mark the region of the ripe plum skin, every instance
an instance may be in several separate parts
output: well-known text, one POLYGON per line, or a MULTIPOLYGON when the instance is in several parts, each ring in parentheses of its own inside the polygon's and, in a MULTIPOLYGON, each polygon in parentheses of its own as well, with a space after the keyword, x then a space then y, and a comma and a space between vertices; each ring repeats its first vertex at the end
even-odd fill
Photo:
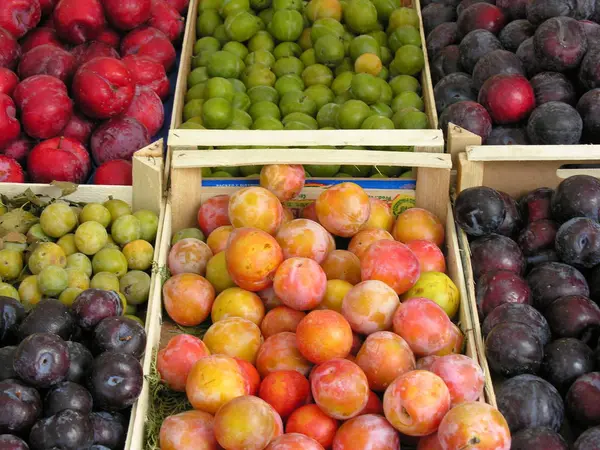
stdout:
POLYGON ((482 333, 485 338, 495 326, 502 323, 515 322, 526 324, 533 330, 535 335, 544 346, 550 342, 551 338, 551 331, 548 323, 544 316, 537 310, 533 307, 527 304, 517 303, 504 303, 493 310, 485 319, 482 324, 482 333))
POLYGON ((477 282, 476 291, 476 297, 479 315, 483 319, 497 307, 502 304, 507 303, 518 303, 531 304, 531 292, 525 280, 518 275, 512 272, 504 270, 488 272, 481 276, 477 282))
POLYGON ((501 9, 488 3, 475 3, 459 13, 457 22, 460 34, 463 36, 474 30, 481 29, 487 30, 495 34, 499 33, 506 23, 506 18, 501 9))
POLYGON ((473 101, 462 101, 453 104, 446 108, 440 116, 440 127, 447 134, 448 124, 452 123, 468 130, 480 136, 484 142, 490 134, 492 127, 492 122, 489 114, 483 106, 473 101))
POLYGON ((0 404, 3 406, 0 409, 0 434, 9 433, 21 434, 27 433, 42 413, 42 402, 37 390, 24 384, 20 381, 15 379, 8 379, 0 382, 0 404))
POLYGON ((550 262, 537 265, 530 271, 526 278, 532 293, 534 306, 542 312, 551 305, 553 301, 561 297, 573 295, 589 296, 589 288, 585 277, 575 268, 566 264, 557 262, 550 262))
POLYGON ((456 21, 457 15, 456 9, 452 6, 439 3, 432 3, 422 9, 422 19, 425 33, 428 34, 439 25, 443 23, 452 23, 456 21))
POLYGON ((580 217, 585 217, 598 221, 600 212, 600 180, 588 175, 575 175, 564 180, 560 183, 551 199, 551 209, 553 218, 561 224, 573 218, 580 217))
POLYGON ((69 370, 67 376, 67 380, 77 383, 81 383, 88 374, 93 362, 93 357, 91 352, 82 344, 78 342, 67 341, 67 345, 69 354, 70 362, 69 370))
POLYGON ((525 76, 525 71, 520 59, 512 52, 505 50, 495 50, 483 56, 482 56, 476 64, 473 70, 473 84, 476 89, 480 89, 488 79, 496 75, 504 74, 508 75, 512 74, 525 76))
POLYGON ((53 416, 41 420, 36 423, 32 429, 29 438, 32 448, 49 448, 72 449, 87 448, 92 444, 93 436, 92 426, 88 416, 77 411, 69 410, 65 410, 53 416))
POLYGON ((522 430, 512 436, 511 446, 511 450, 530 450, 534 449, 555 450, 570 450, 566 442, 560 434, 547 428, 541 427, 536 427, 522 430))
POLYGON ((600 144, 600 87, 589 91, 581 96, 577 104, 576 108, 583 121, 583 143, 600 144))
POLYGON ((534 45, 537 58, 542 68, 552 71, 563 72, 567 70, 574 69, 578 67, 587 51, 588 47, 587 38, 584 30, 582 26, 577 20, 567 17, 554 17, 549 19, 539 26, 534 35, 534 45))
POLYGON ((541 220, 529 223, 520 233, 517 241, 525 256, 531 256, 536 254, 543 250, 554 249, 556 235, 558 228, 558 224, 551 220, 543 219, 541 220))
POLYGON ((64 339, 68 339, 72 334, 75 323, 73 316, 67 307, 59 301, 55 299, 48 298, 41 301, 31 313, 24 319, 19 328, 18 333, 21 340, 32 334, 37 333, 52 333, 57 335, 64 339))
POLYGON ((543 347, 541 343, 537 338, 533 330, 528 326, 524 324, 516 322, 509 322, 500 324, 493 328, 488 335, 485 341, 485 350, 489 365, 493 371, 506 377, 529 373, 534 374, 539 371, 543 357, 543 347))
POLYGON ((472 78, 467 74, 462 72, 458 72, 447 75, 443 78, 435 85, 434 94, 436 101, 436 105, 437 111, 442 112, 449 106, 460 101, 477 101, 477 90, 474 88, 472 78))
POLYGON ((10 297, 0 296, 0 345, 5 345, 15 340, 18 328, 25 315, 25 309, 21 303, 10 297))
POLYGON ((552 219, 551 206, 551 200, 554 193, 554 189, 544 188, 539 188, 530 192, 520 199, 523 220, 530 223, 540 220, 552 219))
POLYGON ((572 384, 565 398, 565 405, 568 417, 579 426, 592 426, 600 423, 600 372, 591 372, 580 377, 572 384))
POLYGON ((544 145, 563 145, 578 144, 581 138, 583 129, 583 122, 581 117, 575 108, 565 102, 552 101, 543 104, 534 109, 529 118, 527 125, 527 131, 529 138, 533 144, 544 145))
POLYGON ((516 376, 502 383, 496 391, 498 408, 508 422, 511 434, 527 428, 540 427, 546 427, 556 432, 560 430, 564 417, 564 403, 558 391, 549 383, 538 376, 526 374, 516 376))
POLYGON ((436 83, 449 74, 459 72, 463 70, 460 60, 460 51, 458 45, 449 45, 440 51, 436 57, 432 59, 431 67, 432 77, 432 82, 436 83))
POLYGON ((481 237, 471 243, 471 261, 475 280, 487 272, 495 270, 506 270, 511 271, 519 275, 523 275, 525 268, 525 259, 518 245, 511 239, 504 236, 493 234, 493 235, 481 237))
POLYGON ((532 77, 543 70, 541 68, 537 60, 535 54, 534 42, 534 38, 532 37, 523 41, 519 46, 516 52, 517 57, 520 59, 529 77, 532 77))
POLYGON ((577 98, 575 87, 567 77, 561 73, 555 72, 541 72, 533 77, 530 81, 535 94, 536 102, 538 106, 552 101, 556 101, 565 103, 574 106, 577 98))
POLYGON ((499 40, 506 50, 516 52, 521 43, 534 35, 535 28, 529 21, 522 19, 515 20, 507 24, 499 34, 499 40))
POLYGON ((29 450, 29 448, 25 441, 16 436, 9 434, 2 434, 0 437, 0 448, 7 450, 29 450))
POLYGON ((574 445, 573 450, 586 450, 594 448, 600 448, 600 426, 596 426, 588 429, 581 434, 575 442, 574 445))
POLYGON ((94 399, 94 404, 98 407, 106 410, 115 411, 122 410, 133 404, 137 399, 141 392, 143 381, 143 373, 141 365, 137 359, 130 355, 113 352, 105 352, 94 360, 90 374, 88 378, 88 387, 94 399))
POLYGON ((460 61, 462 68, 468 73, 472 73, 476 63, 483 56, 495 50, 498 50, 503 48, 501 43, 495 35, 489 31, 481 29, 477 29, 464 36, 459 45, 460 61))
POLYGON ((102 411, 104 412, 91 412, 90 419, 92 424, 94 439, 94 443, 103 445, 109 448, 120 448, 124 445, 126 432, 125 425, 125 421, 123 417, 120 413, 111 413, 102 411))
MULTIPOLYGON (((590 49, 581 62, 579 73, 579 80, 583 87, 588 90, 600 88, 600 48, 596 47, 590 49)), ((591 42, 598 44, 598 38, 597 38, 591 42)))
POLYGON ((92 410, 92 405, 93 401, 90 393, 82 386, 73 382, 65 381, 51 388, 47 393, 44 400, 45 408, 44 414, 47 418, 67 409, 81 412, 83 414, 89 414, 92 410))
POLYGON ((506 205, 500 193, 492 188, 482 186, 464 189, 457 197, 455 203, 455 215, 457 224, 470 236, 478 237, 487 235, 496 232, 505 220, 506 214, 506 205))
POLYGON ((558 337, 571 337, 579 339, 589 345, 595 346, 600 334, 600 307, 587 297, 580 295, 568 295, 570 296, 561 297, 552 302, 545 312, 545 316, 554 335, 558 337))
POLYGON ((12 378, 16 378, 18 377, 13 367, 14 355, 16 350, 16 346, 7 346, 0 348, 0 381, 12 378))
POLYGON ((576 267, 592 268, 600 263, 600 224, 588 218, 582 217, 578 218, 574 218, 564 223, 558 230, 556 236, 556 251, 561 260, 576 267))
POLYGON ((494 126, 486 142, 487 145, 529 145, 529 141, 527 136, 526 131, 523 127, 503 126, 494 126))
POLYGON ((574 338, 560 338, 547 345, 544 349, 544 358, 542 364, 542 373, 545 379, 555 386, 564 395, 571 385, 578 377, 594 370, 594 353, 591 348, 579 340, 574 338))
POLYGON ((573 0, 529 0, 526 9, 526 17, 533 25, 538 25, 547 20, 554 17, 567 16, 572 12, 573 6, 573 0))
POLYGON ((450 45, 457 44, 459 41, 456 22, 445 22, 436 26, 427 36, 427 48, 428 54, 433 60, 437 57, 441 50, 450 45))
POLYGON ((522 217, 517 203, 511 196, 504 192, 498 191, 505 205, 506 213, 505 217, 501 225, 497 231, 499 234, 513 238, 518 232, 522 225, 522 217))
POLYGON ((70 362, 68 350, 66 343, 58 335, 47 333, 37 333, 29 336, 20 343, 15 353, 14 360, 14 368, 19 377, 32 386, 47 388, 62 381, 66 378, 68 371, 70 362))

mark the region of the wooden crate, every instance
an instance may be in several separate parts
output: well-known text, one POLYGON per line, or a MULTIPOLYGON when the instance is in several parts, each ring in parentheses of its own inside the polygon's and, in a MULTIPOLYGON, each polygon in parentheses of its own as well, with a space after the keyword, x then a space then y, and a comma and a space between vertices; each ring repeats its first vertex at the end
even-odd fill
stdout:
MULTIPOLYGON (((104 202, 110 197, 122 200, 131 205, 133 210, 148 209, 159 215, 159 223, 155 245, 155 252, 153 258, 153 266, 158 267, 160 254, 158 250, 163 228, 165 208, 164 193, 164 182, 163 141, 159 140, 135 153, 132 161, 133 169, 133 186, 79 185, 74 193, 63 198, 66 200, 85 203, 92 202, 104 202)), ((61 197, 61 190, 55 186, 42 184, 0 183, 0 193, 10 198, 21 194, 29 188, 34 194, 43 196, 49 199, 61 197)), ((161 289, 161 281, 157 273, 153 270, 151 277, 151 283, 149 299, 154 298, 161 289)), ((132 434, 137 408, 134 403, 131 412, 125 449, 130 449, 132 434)), ((149 333, 151 320, 150 300, 149 300, 146 320, 145 324, 147 333, 149 333)), ((148 374, 150 359, 145 357, 142 361, 144 369, 144 375, 148 374)), ((144 389, 147 389, 147 382, 144 380, 144 389)))
MULTIPOLYGON (((166 265, 172 234, 180 229, 196 225, 197 212, 201 203, 214 196, 222 194, 232 194, 238 187, 202 187, 200 167, 232 165, 233 160, 239 165, 270 164, 277 163, 306 164, 310 163, 335 164, 340 161, 361 165, 370 165, 374 163, 372 157, 374 152, 345 150, 334 151, 322 150, 258 150, 250 152, 242 150, 224 150, 219 152, 209 151, 175 151, 172 160, 171 189, 166 208, 165 219, 159 251, 159 265, 166 265)), ((455 226, 448 195, 451 165, 450 156, 445 154, 376 152, 379 163, 387 165, 415 167, 417 172, 417 181, 415 190, 365 189, 371 195, 392 202, 398 197, 413 196, 417 206, 428 209, 438 215, 446 225, 446 249, 448 273, 458 287, 462 299, 459 314, 459 324, 465 335, 467 355, 478 361, 473 331, 471 304, 465 300, 467 295, 455 226)), ((167 343, 176 329, 163 311, 161 293, 157 288, 151 301, 149 330, 146 354, 153 354, 167 343)), ((138 402, 134 432, 134 440, 130 450, 144 449, 145 422, 151 398, 142 396, 138 402)), ((306 204, 315 199, 324 187, 305 187, 299 196, 306 204)), ((489 376, 485 388, 485 401, 489 398, 488 392, 491 388, 489 376)))
POLYGON ((447 133, 447 153, 451 154, 454 167, 458 167, 458 155, 463 152, 471 154, 468 149, 471 147, 478 147, 477 153, 479 159, 484 157, 488 160, 495 160, 494 157, 500 155, 514 161, 516 158, 523 157, 522 161, 531 161, 532 165, 537 163, 534 161, 544 161, 565 159, 582 160, 586 160, 586 155, 590 155, 588 159, 593 159, 595 155, 600 154, 600 145, 576 144, 578 145, 510 145, 502 146, 482 145, 482 141, 481 137, 457 125, 449 123, 447 133))
POLYGON ((411 131, 405 130, 325 130, 295 131, 229 130, 225 132, 221 130, 179 130, 178 127, 182 124, 183 111, 187 89, 187 79, 190 72, 194 45, 196 41, 196 19, 200 0, 191 0, 188 14, 176 87, 169 137, 165 173, 169 174, 172 155, 174 150, 196 149, 200 146, 252 146, 267 147, 278 146, 301 147, 334 146, 414 146, 416 152, 444 152, 443 134, 438 129, 438 120, 422 22, 420 0, 403 0, 403 5, 412 6, 417 10, 420 20, 420 31, 425 61, 425 66, 421 74, 422 94, 431 129, 411 131))
MULTIPOLYGON (((585 165, 600 164, 600 146, 590 146, 576 145, 567 146, 466 146, 466 152, 455 154, 458 161, 457 193, 470 187, 485 186, 502 191, 517 199, 537 188, 543 187, 554 188, 564 179, 577 174, 586 174, 600 178, 600 169, 585 168, 585 165), (575 164, 584 167, 578 169, 566 168, 562 166, 575 164)), ((475 283, 470 257, 470 248, 466 233, 457 226, 456 229, 462 255, 468 302, 473 316, 474 335, 480 361, 488 371, 479 318, 476 304, 475 283)), ((497 405, 493 389, 488 400, 493 405, 497 405)))

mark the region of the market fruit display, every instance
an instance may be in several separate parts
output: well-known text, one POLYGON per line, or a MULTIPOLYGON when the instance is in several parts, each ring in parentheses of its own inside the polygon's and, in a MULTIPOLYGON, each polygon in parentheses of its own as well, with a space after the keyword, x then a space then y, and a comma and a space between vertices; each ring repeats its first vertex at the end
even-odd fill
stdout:
MULTIPOLYGON (((485 439, 493 449, 510 450, 510 434, 504 417, 489 405, 477 402, 483 393, 484 373, 476 361, 462 354, 464 337, 455 323, 460 299, 455 285, 445 273, 432 271, 428 263, 437 259, 446 237, 439 218, 424 209, 411 208, 394 217, 388 204, 371 198, 358 184, 344 182, 323 190, 313 203, 305 202, 306 208, 314 207, 315 219, 286 217, 281 199, 293 199, 301 190, 304 183, 275 183, 289 168, 279 164, 262 168, 260 187, 249 187, 205 200, 198 212, 198 227, 175 231, 167 260, 172 275, 162 286, 167 328, 185 327, 161 346, 155 364, 162 398, 167 387, 179 407, 176 414, 160 418, 160 431, 148 438, 163 450, 212 449, 274 449, 399 450, 401 442, 435 441, 440 449, 465 448, 474 437, 485 439), (415 253, 408 245, 422 242, 432 243, 415 253), (485 430, 474 418, 486 420, 485 430)), ((157 420, 151 407, 149 422, 157 420)))
POLYGON ((515 440, 524 448, 533 448, 546 442, 555 442, 551 448, 594 448, 600 417, 596 413, 596 399, 600 397, 598 359, 600 322, 598 265, 600 252, 597 244, 600 196, 600 180, 586 175, 577 175, 564 179, 555 189, 538 188, 516 201, 506 194, 487 187, 474 187, 463 190, 455 200, 456 221, 471 239, 471 261, 476 284, 476 302, 484 336, 487 361, 493 373, 505 379, 496 389, 498 407, 505 417, 515 440), (574 447, 567 446, 581 434, 574 447), (559 435, 566 429, 571 429, 568 435, 559 435))
POLYGON ((597 49, 600 42, 600 15, 598 3, 591 0, 577 1, 515 0, 449 1, 424 1, 422 13, 431 68, 436 104, 442 130, 446 133, 448 123, 454 123, 480 136, 485 145, 545 145, 600 144, 600 54, 597 49))
MULTIPOLYGON (((297 1, 233 2, 224 1, 200 2, 196 27, 196 39, 187 84, 181 129, 276 130, 357 129, 421 129, 430 127, 418 77, 425 65, 418 13, 413 9, 401 6, 399 1, 375 2, 364 0, 341 1, 336 0, 303 2, 297 1)), ((305 166, 311 176, 332 176, 339 172, 351 176, 339 167, 305 166)), ((249 168, 216 169, 216 177, 257 175, 249 168)), ((407 150, 403 146, 393 150, 407 150)))
POLYGON ((43 198, 28 194, 7 201, 9 207, 3 206, 0 221, 1 249, 0 318, 0 448, 22 449, 124 449, 130 407, 142 392, 143 376, 140 360, 146 347, 146 333, 142 318, 149 293, 155 240, 158 226, 158 215, 148 210, 132 211, 128 204, 112 198, 103 203, 76 204, 56 199, 47 204, 43 198))
MULTIPOLYGON (((17 300, 27 311, 36 309, 42 299, 55 298, 67 307, 72 307, 83 292, 90 288, 113 291, 120 300, 123 312, 134 317, 139 307, 143 307, 148 300, 154 251, 154 244, 158 227, 158 217, 154 212, 147 210, 132 211, 129 205, 122 200, 110 199, 103 203, 72 204, 63 200, 56 200, 46 204, 41 198, 34 196, 27 199, 14 198, 11 208, 5 208, 0 217, 0 233, 2 237, 2 247, 0 251, 1 271, 0 294, 17 300), (34 198, 38 206, 29 209, 18 206, 34 198)), ((90 328, 96 324, 81 322, 82 328, 90 328)))
POLYGON ((131 185, 131 159, 134 152, 148 145, 163 127, 165 113, 163 103, 169 97, 170 87, 167 74, 175 68, 176 46, 180 44, 184 28, 183 14, 187 8, 188 1, 175 2, 164 0, 129 0, 125 2, 110 0, 7 0, 2 3, 3 12, 0 16, 0 171, 0 182, 21 182, 48 183, 54 181, 86 183, 96 168, 95 184, 131 185))

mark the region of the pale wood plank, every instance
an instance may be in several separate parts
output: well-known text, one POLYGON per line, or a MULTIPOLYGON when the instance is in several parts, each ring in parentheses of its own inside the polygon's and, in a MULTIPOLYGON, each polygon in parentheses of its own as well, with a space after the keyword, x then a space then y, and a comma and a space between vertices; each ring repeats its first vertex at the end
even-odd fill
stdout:
POLYGON ((482 140, 480 136, 469 131, 454 124, 450 123, 448 126, 447 135, 447 153, 451 154, 454 168, 458 168, 458 154, 466 151, 467 147, 474 146, 478 146, 482 144, 482 140))
POLYGON ((537 145, 525 146, 520 145, 508 146, 489 146, 473 146, 467 147, 467 156, 470 161, 554 161, 561 160, 565 161, 572 160, 583 161, 600 160, 600 145, 551 145, 541 146, 537 145))
POLYGON ((164 190, 163 178, 164 174, 163 161, 163 141, 162 139, 135 153, 132 161, 133 167, 133 191, 132 206, 134 210, 144 209, 148 209, 158 213, 163 202, 164 190))
POLYGON ((315 164, 334 165, 338 164, 361 165, 387 165, 407 167, 451 168, 450 156, 445 154, 356 150, 297 149, 261 149, 245 150, 205 150, 201 151, 179 150, 174 152, 172 161, 173 169, 188 168, 256 165, 275 164, 315 164))
POLYGON ((201 188, 202 179, 201 170, 194 168, 173 168, 171 176, 171 197, 172 219, 172 230, 177 231, 185 228, 197 226, 197 213, 202 201, 202 186, 201 188))
POLYGON ((448 209, 448 200, 450 185, 450 168, 433 168, 419 167, 417 170, 417 178, 415 200, 418 207, 424 208, 430 211, 440 218, 443 222, 446 220, 448 209))
POLYGON ((169 144, 173 150, 196 149, 200 146, 206 147, 215 146, 221 147, 230 146, 242 146, 263 147, 267 146, 290 147, 294 146, 299 147, 346 146, 406 146, 429 147, 442 147, 444 143, 442 130, 274 130, 229 130, 225 132, 221 130, 170 130, 169 135, 169 144))
POLYGON ((483 163, 479 162, 469 161, 467 158, 466 153, 459 153, 458 158, 458 173, 457 192, 460 192, 465 189, 476 186, 481 186, 483 182, 484 172, 484 168, 483 163))

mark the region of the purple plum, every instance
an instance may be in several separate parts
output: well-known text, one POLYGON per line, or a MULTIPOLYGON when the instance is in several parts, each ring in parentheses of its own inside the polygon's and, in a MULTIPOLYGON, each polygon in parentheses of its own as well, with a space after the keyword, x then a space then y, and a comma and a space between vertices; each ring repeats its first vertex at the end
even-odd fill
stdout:
POLYGON ((515 53, 523 41, 534 36, 535 28, 529 21, 523 19, 518 19, 520 20, 515 20, 507 24, 498 36, 501 43, 505 49, 515 53))
POLYGON ((449 123, 452 123, 480 136, 484 142, 490 134, 492 128, 492 124, 490 116, 486 109, 478 103, 474 101, 460 101, 449 106, 440 114, 440 127, 446 134, 449 123))
POLYGON ((496 397, 499 411, 503 414, 508 423, 511 432, 515 433, 521 430, 536 427, 546 427, 557 432, 561 427, 564 417, 564 404, 559 392, 549 383, 536 375, 519 375, 504 382, 496 390, 496 397))
POLYGON ((580 295, 568 295, 570 296, 561 297, 552 302, 544 313, 552 331, 554 336, 561 337, 570 337, 580 339, 586 344, 595 346, 600 334, 600 307, 587 297, 580 295))
POLYGON ((448 75, 440 80, 434 87, 434 95, 436 102, 437 111, 441 113, 449 106, 460 101, 476 101, 477 97, 477 91, 473 86, 473 82, 471 78, 467 73, 457 72, 448 75))
POLYGON ((459 45, 460 57, 460 63, 466 72, 471 73, 479 59, 485 55, 495 50, 502 49, 502 45, 496 36, 488 30, 478 29, 469 33, 463 38, 459 45))
POLYGON ((543 345, 549 344, 551 337, 551 330, 546 320, 542 314, 533 307, 527 304, 521 303, 504 303, 494 309, 485 319, 482 324, 482 332, 485 338, 495 326, 502 323, 516 322, 526 324, 533 330, 535 335, 543 345))
POLYGON ((568 391, 565 400, 566 411, 570 419, 580 426, 595 426, 600 424, 600 372, 592 372, 581 376, 574 382, 568 391))
POLYGON ((577 110, 581 116, 583 121, 583 142, 591 144, 600 144, 600 88, 589 91, 582 95, 577 104, 577 110))
POLYGON ((585 175, 575 175, 564 180, 560 183, 552 197, 551 204, 553 218, 559 222, 563 223, 573 218, 580 217, 586 217, 596 221, 599 219, 600 203, 600 180, 591 176, 585 175))
POLYGON ((487 272, 498 270, 507 270, 519 275, 523 274, 525 270, 525 260, 521 251, 516 242, 509 238, 501 235, 494 234, 487 236, 481 237, 477 239, 470 244, 471 254, 471 261, 473 269, 473 274, 476 280, 487 272))
POLYGON ((486 141, 486 145, 530 145, 525 128, 520 127, 500 126, 494 126, 486 141))
POLYGON ((533 77, 530 81, 535 94, 536 102, 538 106, 552 101, 563 102, 571 105, 575 105, 577 97, 574 85, 571 82, 565 75, 557 72, 541 72, 533 77))
POLYGON ((489 187, 481 186, 464 189, 457 197, 455 201, 455 218, 458 225, 470 236, 480 237, 488 235, 497 231, 504 221, 506 214, 506 206, 501 194, 497 191, 489 187))
POLYGON ((551 305, 557 298, 573 295, 579 295, 587 297, 589 294, 589 288, 583 275, 575 268, 566 264, 555 262, 550 262, 537 265, 530 271, 526 278, 531 289, 534 305, 538 310, 543 311, 551 305))
POLYGON ((538 106, 530 115, 527 125, 527 130, 528 136, 532 144, 541 145, 569 145, 578 144, 581 138, 583 127, 583 122, 581 117, 575 108, 568 104, 562 102, 552 101, 538 106))

